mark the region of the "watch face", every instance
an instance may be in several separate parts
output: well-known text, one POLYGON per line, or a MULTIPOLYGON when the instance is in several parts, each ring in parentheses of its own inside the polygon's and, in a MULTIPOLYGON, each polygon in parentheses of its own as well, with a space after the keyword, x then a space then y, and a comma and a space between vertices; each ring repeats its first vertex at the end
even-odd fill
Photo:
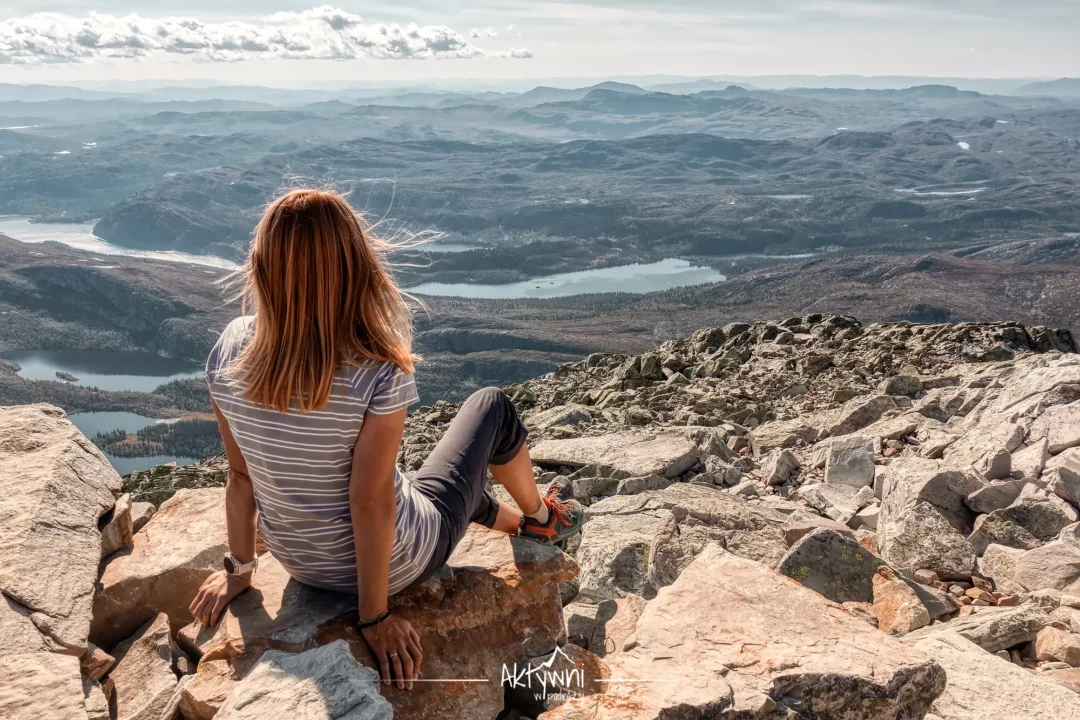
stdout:
POLYGON ((236 570, 236 567, 231 556, 227 554, 224 559, 224 566, 227 573, 231 574, 235 574, 236 570))

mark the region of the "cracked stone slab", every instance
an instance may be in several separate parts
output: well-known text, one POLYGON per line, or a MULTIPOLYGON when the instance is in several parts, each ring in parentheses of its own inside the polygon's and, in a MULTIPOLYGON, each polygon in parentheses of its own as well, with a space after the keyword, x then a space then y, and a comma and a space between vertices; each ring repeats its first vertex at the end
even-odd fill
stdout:
POLYGON ((91 607, 101 552, 101 538, 97 520, 113 507, 123 482, 102 453, 76 429, 61 409, 44 404, 0 408, 0 559, 0 592, 29 610, 31 621, 54 645, 78 656, 85 652, 91 620, 91 607))

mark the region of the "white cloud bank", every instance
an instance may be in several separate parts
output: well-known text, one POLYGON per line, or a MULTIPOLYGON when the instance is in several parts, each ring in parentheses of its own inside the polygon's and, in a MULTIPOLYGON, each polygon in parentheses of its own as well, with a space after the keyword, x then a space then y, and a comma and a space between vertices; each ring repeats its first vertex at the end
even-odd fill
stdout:
POLYGON ((226 62, 270 58, 340 60, 361 59, 532 58, 532 52, 526 49, 491 51, 475 46, 450 27, 365 23, 360 16, 326 5, 299 12, 279 12, 255 22, 204 23, 196 19, 176 17, 146 18, 133 13, 123 17, 93 12, 83 19, 56 13, 38 13, 26 17, 0 20, 0 64, 81 63, 98 58, 139 58, 157 54, 186 55, 203 61, 226 62))

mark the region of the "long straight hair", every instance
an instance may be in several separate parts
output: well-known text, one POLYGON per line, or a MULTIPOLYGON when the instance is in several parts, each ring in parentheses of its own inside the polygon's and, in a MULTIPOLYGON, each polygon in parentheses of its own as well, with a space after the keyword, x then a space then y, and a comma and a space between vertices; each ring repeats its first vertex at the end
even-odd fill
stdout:
POLYGON ((237 273, 243 280, 244 315, 252 305, 256 315, 253 334, 227 372, 243 384, 243 397, 259 406, 284 412, 292 408, 306 413, 327 406, 336 374, 342 366, 391 362, 404 372, 413 372, 411 311, 390 273, 386 255, 391 245, 371 234, 365 222, 340 194, 318 189, 296 189, 270 204, 256 229, 246 264, 237 273))

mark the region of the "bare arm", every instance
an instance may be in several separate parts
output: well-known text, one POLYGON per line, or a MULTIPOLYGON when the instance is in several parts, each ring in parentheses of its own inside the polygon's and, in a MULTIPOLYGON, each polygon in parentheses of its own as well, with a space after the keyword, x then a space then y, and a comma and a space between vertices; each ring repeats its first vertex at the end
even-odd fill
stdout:
MULTIPOLYGON (((395 474, 397 457, 404 429, 406 409, 386 414, 367 413, 353 453, 352 474, 350 480, 350 507, 355 546, 358 579, 359 613, 361 621, 375 619, 387 610, 389 597, 388 586, 396 516, 395 474)), ((382 667, 384 683, 390 681, 392 666, 400 688, 408 681, 409 688, 418 674, 421 658, 418 635, 404 619, 393 617, 378 625, 362 631, 382 667)))
MULTIPOLYGON (((226 419, 216 404, 211 400, 225 448, 229 471, 225 494, 227 535, 230 552, 242 562, 250 562, 255 556, 257 511, 252 486, 245 459, 231 432, 226 419)), ((228 603, 251 584, 251 575, 229 576, 222 570, 207 577, 190 607, 193 616, 207 625, 215 624, 228 603)))

